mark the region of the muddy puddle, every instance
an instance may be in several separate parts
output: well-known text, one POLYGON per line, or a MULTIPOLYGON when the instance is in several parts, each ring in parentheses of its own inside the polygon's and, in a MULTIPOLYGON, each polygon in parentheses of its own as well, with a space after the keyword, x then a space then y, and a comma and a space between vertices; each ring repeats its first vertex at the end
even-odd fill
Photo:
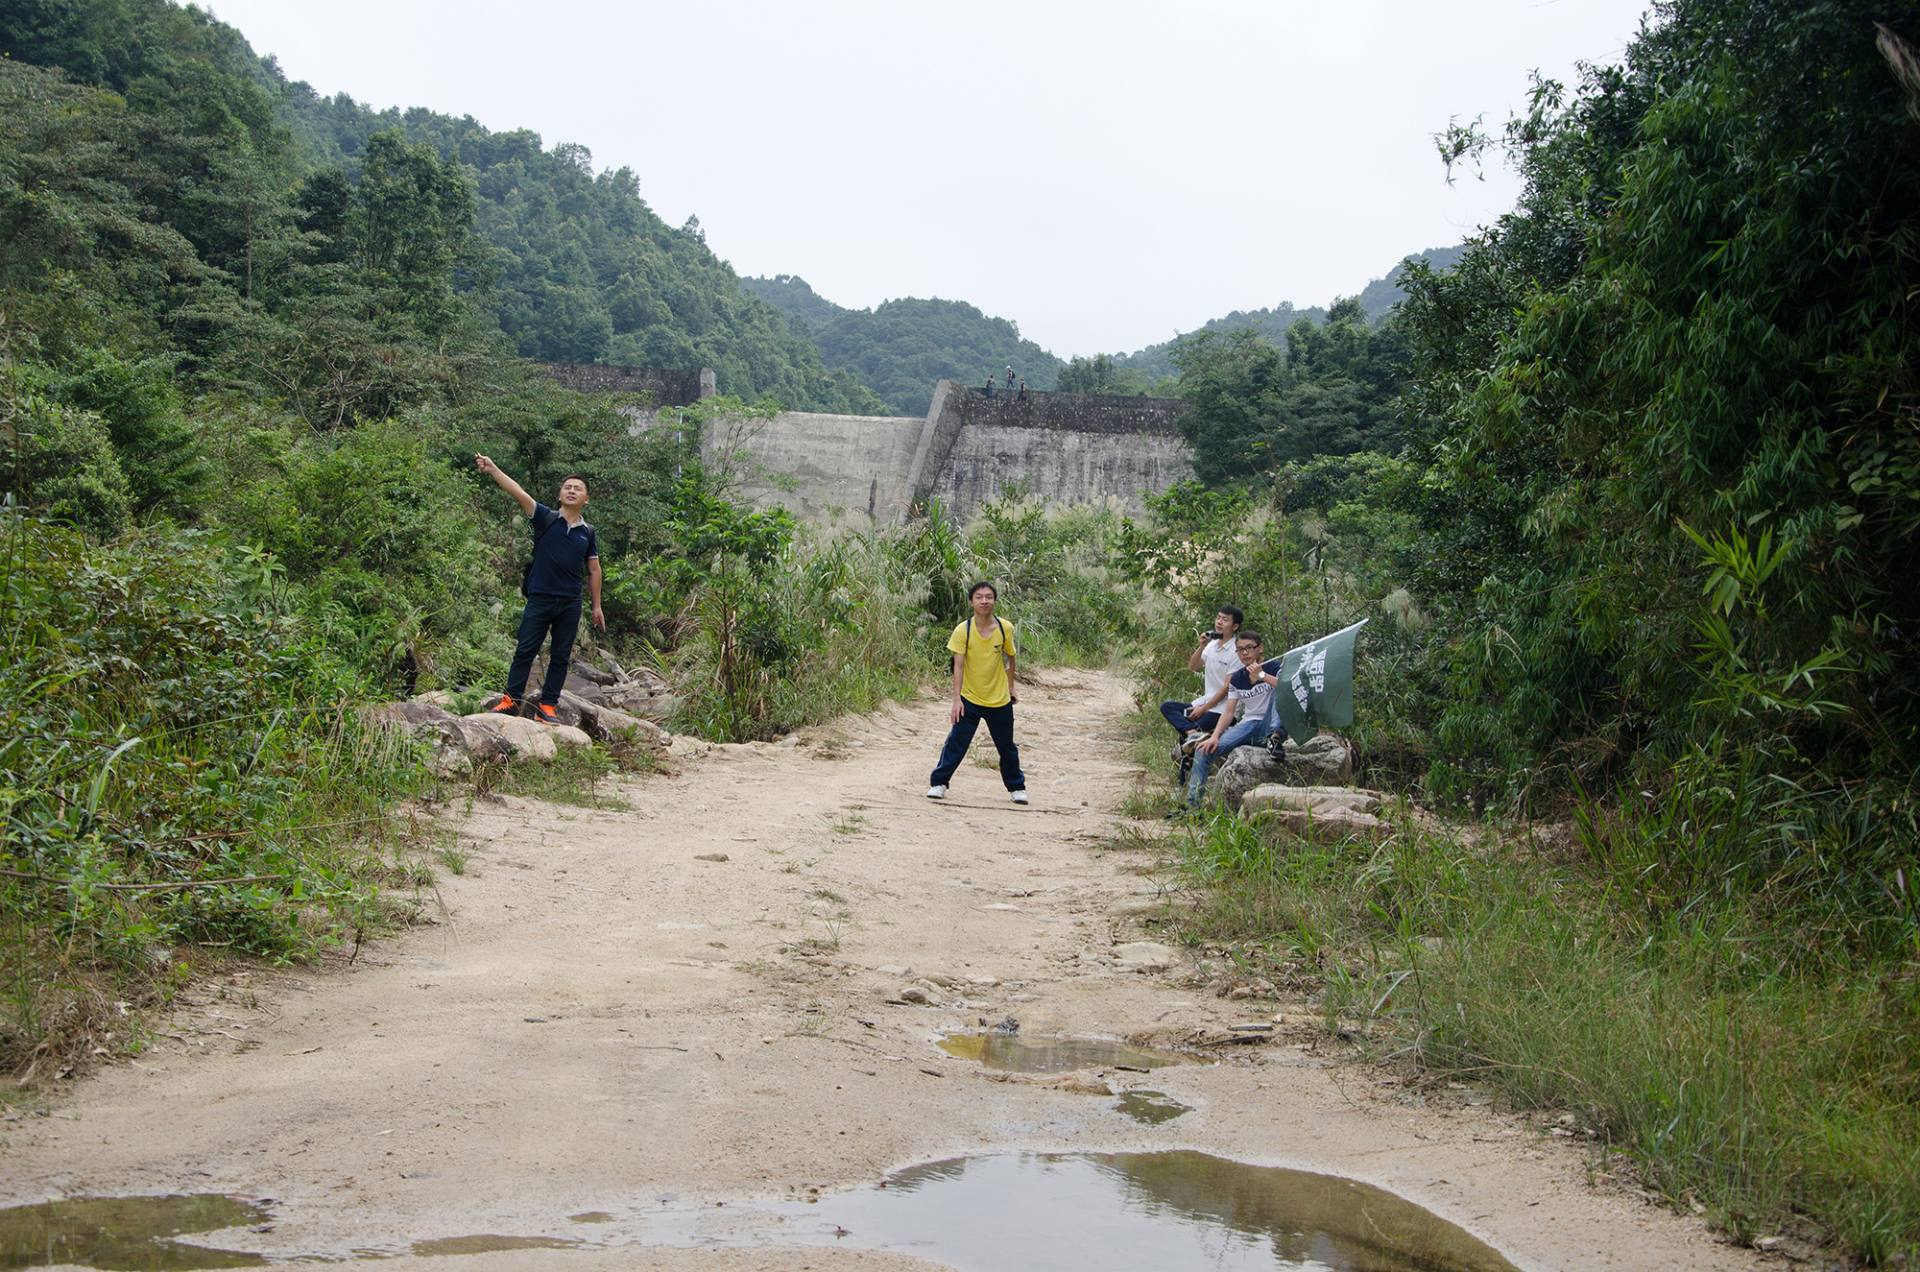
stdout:
POLYGON ((1049 1074, 1088 1070, 1114 1069, 1142 1072, 1183 1062, 1184 1057, 1132 1047, 1115 1041, 1088 1038, 1029 1036, 991 1032, 950 1034, 938 1040, 937 1045, 947 1054, 1001 1071, 1032 1074, 1049 1074))
MULTIPOLYGON (((1339 1177, 1239 1163, 1194 1151, 1119 1154, 994 1154, 936 1162, 897 1172, 880 1185, 820 1196, 817 1200, 718 1205, 681 1203, 590 1213, 594 1237, 475 1235, 411 1240, 386 1248, 338 1252, 275 1252, 273 1262, 377 1260, 400 1252, 446 1255, 506 1251, 669 1247, 713 1250, 835 1246, 911 1255, 960 1272, 991 1272, 1088 1267, 1107 1272, 1152 1272, 1196 1266, 1226 1272, 1515 1272, 1512 1264, 1468 1232, 1389 1192, 1339 1177)), ((103 1199, 0 1211, 0 1268, 27 1268, 57 1261, 104 1269, 181 1269, 259 1266, 267 1258, 167 1241, 166 1237, 260 1222, 267 1216, 261 1208, 219 1197, 103 1199)))
POLYGON ((788 1203, 770 1213, 749 1206, 721 1220, 714 1210, 645 1216, 652 1244, 719 1248, 779 1245, 840 1245, 912 1255, 963 1272, 1008 1272, 1015 1269, 1099 1268, 1103 1272, 1162 1272, 1166 1269, 1204 1267, 1216 1272, 1515 1272, 1512 1264, 1469 1233, 1392 1193, 1339 1177, 1248 1165, 1194 1151, 1127 1154, 1007 1154, 955 1159, 912 1168, 891 1176, 885 1186, 822 1196, 816 1204, 788 1203))
POLYGON ((1193 1109, 1156 1090, 1139 1089, 1122 1092, 1115 1106, 1117 1110, 1133 1120, 1148 1125, 1160 1125, 1177 1118, 1193 1109))
POLYGON ((263 1266, 268 1260, 257 1254, 204 1247, 177 1239, 183 1236, 263 1223, 270 1216, 265 1208, 217 1194, 72 1199, 0 1209, 0 1270, 65 1264, 140 1272, 263 1266))

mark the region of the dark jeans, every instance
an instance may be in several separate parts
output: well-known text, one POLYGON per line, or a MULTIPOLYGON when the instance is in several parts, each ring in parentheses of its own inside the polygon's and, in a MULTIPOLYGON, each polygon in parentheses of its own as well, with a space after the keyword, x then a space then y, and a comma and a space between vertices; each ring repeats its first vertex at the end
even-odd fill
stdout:
POLYGON ((1218 724, 1218 711, 1209 711, 1197 718, 1191 718, 1188 714, 1192 703, 1171 700, 1160 703, 1160 711, 1174 729, 1183 736, 1188 731, 1197 729, 1209 732, 1218 724))
POLYGON ((550 630, 552 641, 540 700, 556 705, 565 682, 582 610, 580 597, 534 594, 527 598, 520 623, 516 651, 510 668, 506 694, 517 702, 522 701, 532 663, 550 630))
POLYGON ((1024 790, 1025 782, 1019 763, 1018 749, 1013 740, 1013 703, 997 707, 983 707, 962 699, 963 712, 961 720, 953 725, 946 739, 938 762, 930 778, 930 785, 947 786, 966 754, 981 721, 985 721, 1000 758, 1000 771, 1006 790, 1013 791, 1024 790))

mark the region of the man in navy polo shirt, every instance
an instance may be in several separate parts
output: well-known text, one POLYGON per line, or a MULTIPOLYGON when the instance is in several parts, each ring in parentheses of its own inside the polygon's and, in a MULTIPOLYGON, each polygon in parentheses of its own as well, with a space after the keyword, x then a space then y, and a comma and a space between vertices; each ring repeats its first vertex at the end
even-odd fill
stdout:
POLYGON ((553 724, 581 615, 583 579, 591 599, 593 624, 604 630, 605 620, 601 602, 602 576, 595 529, 581 516, 589 497, 585 479, 570 475, 561 482, 557 510, 537 502, 485 455, 475 455, 476 466, 517 502, 530 521, 535 543, 523 590, 526 600, 519 626, 518 641, 504 696, 493 709, 507 714, 519 709, 533 660, 550 631, 552 642, 536 718, 553 724))

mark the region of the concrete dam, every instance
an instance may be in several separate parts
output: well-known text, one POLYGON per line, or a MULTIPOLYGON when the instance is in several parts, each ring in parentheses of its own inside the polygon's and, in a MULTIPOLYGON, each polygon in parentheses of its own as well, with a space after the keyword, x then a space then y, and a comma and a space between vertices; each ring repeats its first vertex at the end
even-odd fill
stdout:
MULTIPOLYGON (((887 525, 900 523, 935 499, 962 525, 1007 487, 1020 486, 1033 498, 1052 505, 1108 505, 1138 515, 1147 497, 1193 476, 1190 452, 1177 427, 1186 403, 1172 399, 1029 392, 1024 398, 941 380, 926 417, 848 416, 785 411, 766 421, 710 422, 699 439, 704 463, 736 473, 736 488, 755 506, 781 505, 811 521, 887 525)), ((578 364, 549 365, 557 382, 576 391, 644 394, 652 406, 630 411, 641 427, 715 393, 712 370, 665 371, 578 364)))

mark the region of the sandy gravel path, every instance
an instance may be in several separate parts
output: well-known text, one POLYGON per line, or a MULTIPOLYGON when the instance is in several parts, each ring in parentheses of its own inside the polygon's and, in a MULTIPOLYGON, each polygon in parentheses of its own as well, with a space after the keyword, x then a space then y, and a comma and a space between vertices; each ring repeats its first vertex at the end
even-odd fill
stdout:
POLYGON ((625 786, 619 812, 484 800, 456 819, 468 870, 440 878, 441 921, 360 953, 353 966, 240 976, 174 1021, 153 1053, 89 1079, 42 1117, 0 1125, 0 1204, 86 1194, 224 1192, 273 1200, 269 1230, 225 1233, 222 1242, 277 1255, 361 1250, 400 1255, 389 1266, 719 1269, 899 1269, 931 1266, 901 1255, 837 1249, 673 1250, 624 1246, 649 1208, 735 1205, 870 1184, 903 1165, 974 1152, 1184 1148, 1355 1177, 1402 1194, 1478 1235, 1527 1269, 1747 1269, 1759 1263, 1692 1222, 1587 1182, 1592 1151, 1485 1108, 1433 1107, 1362 1066, 1335 1064, 1304 1031, 1200 1064, 1106 1078, 1165 1091, 1195 1111, 1158 1127, 1137 1123, 1074 1085, 999 1081, 934 1046, 941 1032, 1016 1016, 1024 1034, 1181 1035, 1289 1008, 1218 999, 1185 972, 1135 974, 1114 965, 1113 945, 1151 936, 1119 912, 1155 891, 1141 855, 1104 849, 1130 778, 1119 728, 1125 687, 1104 674, 1058 672, 1022 702, 1020 728, 1035 805, 1011 807, 992 770, 968 761, 944 806, 921 798, 945 717, 939 702, 891 708, 781 746, 720 747, 625 786), (579 1239, 586 1233, 614 1248, 437 1256, 406 1253, 415 1242, 483 1234, 579 1239), (895 1005, 903 986, 934 976, 933 1005, 895 1005))

